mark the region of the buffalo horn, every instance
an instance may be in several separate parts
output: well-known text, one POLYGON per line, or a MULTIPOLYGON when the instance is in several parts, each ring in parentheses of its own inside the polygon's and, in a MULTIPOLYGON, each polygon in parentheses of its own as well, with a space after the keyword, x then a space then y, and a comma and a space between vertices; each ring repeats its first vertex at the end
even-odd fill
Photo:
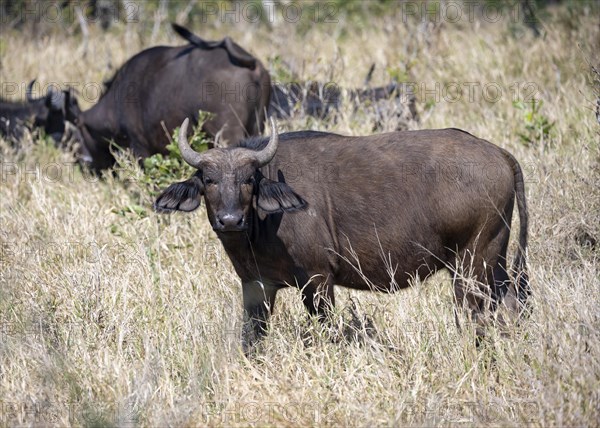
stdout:
POLYGON ((36 79, 34 79, 28 84, 26 92, 26 97, 29 102, 32 102, 36 100, 33 97, 33 87, 36 81, 36 79))
POLYGON ((268 143, 266 147, 262 150, 256 153, 255 158, 259 168, 269 163, 274 156, 277 150, 278 146, 278 140, 279 140, 275 122, 273 118, 270 118, 271 122, 272 134, 268 143))
POLYGON ((186 118, 183 122, 180 128, 179 135, 178 144, 183 160, 193 167, 201 170, 202 159, 203 161, 203 155, 193 150, 189 144, 187 137, 187 131, 189 123, 189 118, 186 118))

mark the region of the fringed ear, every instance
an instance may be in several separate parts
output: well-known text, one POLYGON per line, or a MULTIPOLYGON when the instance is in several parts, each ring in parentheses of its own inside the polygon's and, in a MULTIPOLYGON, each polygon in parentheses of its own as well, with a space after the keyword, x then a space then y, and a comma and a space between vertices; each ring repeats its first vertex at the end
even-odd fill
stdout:
POLYGON ((160 213, 165 213, 175 211, 181 211, 188 212, 193 211, 199 207, 201 202, 201 197, 203 193, 203 184, 200 178, 196 174, 188 180, 170 185, 156 200, 154 204, 154 210, 160 213))
POLYGON ((308 203, 291 189, 285 182, 276 182, 267 178, 262 178, 258 186, 258 193, 257 204, 259 208, 269 214, 287 212, 292 212, 304 209, 308 206, 308 203))
POLYGON ((46 107, 52 110, 59 111, 64 111, 65 107, 65 93, 60 90, 54 90, 51 86, 46 93, 45 103, 46 107))

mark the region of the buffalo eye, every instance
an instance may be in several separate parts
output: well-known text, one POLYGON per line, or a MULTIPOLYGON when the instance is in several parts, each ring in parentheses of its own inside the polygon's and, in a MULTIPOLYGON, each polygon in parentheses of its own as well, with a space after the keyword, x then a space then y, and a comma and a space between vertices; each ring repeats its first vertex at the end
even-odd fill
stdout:
POLYGON ((243 184, 249 185, 254 184, 255 180, 254 176, 251 176, 249 177, 245 180, 244 180, 243 184))
POLYGON ((215 184, 214 180, 209 177, 204 177, 204 184, 207 185, 215 184))

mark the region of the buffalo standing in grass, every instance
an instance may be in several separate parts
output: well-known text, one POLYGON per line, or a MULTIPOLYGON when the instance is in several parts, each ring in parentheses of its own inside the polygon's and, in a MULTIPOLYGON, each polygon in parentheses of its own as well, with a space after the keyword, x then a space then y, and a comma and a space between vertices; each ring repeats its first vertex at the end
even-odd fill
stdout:
POLYGON ((340 110, 343 102, 349 103, 354 106, 355 110, 373 114, 374 130, 379 130, 383 128, 385 123, 390 120, 394 121, 396 130, 407 129, 410 120, 418 120, 418 115, 416 109, 416 98, 410 85, 393 82, 385 86, 378 87, 344 90, 332 82, 327 83, 319 82, 310 82, 304 83, 293 82, 286 84, 273 83, 271 89, 271 97, 268 110, 268 116, 283 119, 293 118, 298 112, 303 114, 321 119, 327 119, 340 110))
POLYGON ((363 137, 350 137, 320 132, 292 132, 278 136, 274 124, 271 138, 248 139, 237 148, 213 149, 200 154, 191 149, 186 139, 187 119, 180 129, 179 144, 184 159, 199 171, 187 181, 171 185, 155 201, 157 211, 192 211, 199 207, 204 196, 208 218, 242 282, 243 300, 246 317, 244 344, 247 351, 254 340, 264 334, 279 289, 290 285, 301 287, 304 304, 310 313, 324 318, 334 303, 334 284, 359 289, 389 292, 409 286, 411 277, 425 278, 437 270, 448 269, 454 273, 455 296, 459 305, 466 304, 477 319, 490 307, 493 311, 508 293, 511 308, 518 309, 529 294, 525 258, 528 219, 522 171, 516 159, 507 151, 461 130, 451 129, 397 132, 363 137), (520 227, 512 281, 506 259, 515 199, 519 210, 520 227), (478 287, 472 290, 461 274, 475 276, 478 287))
POLYGON ((72 98, 71 91, 57 91, 50 88, 44 96, 37 98, 33 97, 33 87, 36 80, 32 80, 27 87, 27 102, 17 102, 0 99, 0 134, 10 140, 17 142, 22 138, 26 130, 31 130, 34 128, 40 128, 44 129, 45 134, 51 136, 56 142, 60 142, 65 131, 65 123, 72 98))
POLYGON ((216 42, 206 42, 182 27, 173 23, 173 29, 190 43, 184 46, 172 47, 159 46, 142 51, 126 62, 107 85, 107 90, 95 106, 83 112, 76 108, 73 114, 82 138, 80 158, 91 168, 97 170, 112 166, 115 160, 111 152, 111 139, 118 147, 131 149, 136 157, 143 158, 159 153, 166 154, 166 146, 169 142, 164 129, 170 133, 186 117, 197 117, 199 110, 214 113, 214 118, 206 122, 203 128, 211 137, 220 134, 223 145, 239 143, 245 136, 259 135, 263 130, 265 115, 270 93, 270 76, 261 63, 229 38, 216 42))

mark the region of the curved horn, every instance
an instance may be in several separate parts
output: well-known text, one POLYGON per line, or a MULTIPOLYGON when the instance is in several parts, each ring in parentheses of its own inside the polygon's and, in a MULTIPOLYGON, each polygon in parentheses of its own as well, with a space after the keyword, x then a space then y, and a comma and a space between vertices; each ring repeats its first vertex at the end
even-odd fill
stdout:
POLYGON ((180 128, 178 141, 178 145, 183 159, 190 165, 200 170, 203 162, 203 155, 193 150, 189 144, 187 137, 187 131, 189 123, 189 119, 187 117, 183 122, 180 128))
POLYGON ((271 122, 272 134, 270 139, 266 147, 255 155, 255 159, 258 164, 258 167, 262 167, 271 161, 275 154, 277 150, 278 146, 278 140, 279 140, 275 122, 273 118, 270 118, 271 122))
POLYGON ((215 140, 213 145, 215 149, 216 148, 221 148, 221 139, 223 132, 225 129, 225 127, 224 127, 220 129, 215 136, 215 140))
POLYGON ((36 100, 33 97, 33 87, 37 79, 34 79, 28 84, 26 92, 26 97, 27 101, 32 102, 36 100))

